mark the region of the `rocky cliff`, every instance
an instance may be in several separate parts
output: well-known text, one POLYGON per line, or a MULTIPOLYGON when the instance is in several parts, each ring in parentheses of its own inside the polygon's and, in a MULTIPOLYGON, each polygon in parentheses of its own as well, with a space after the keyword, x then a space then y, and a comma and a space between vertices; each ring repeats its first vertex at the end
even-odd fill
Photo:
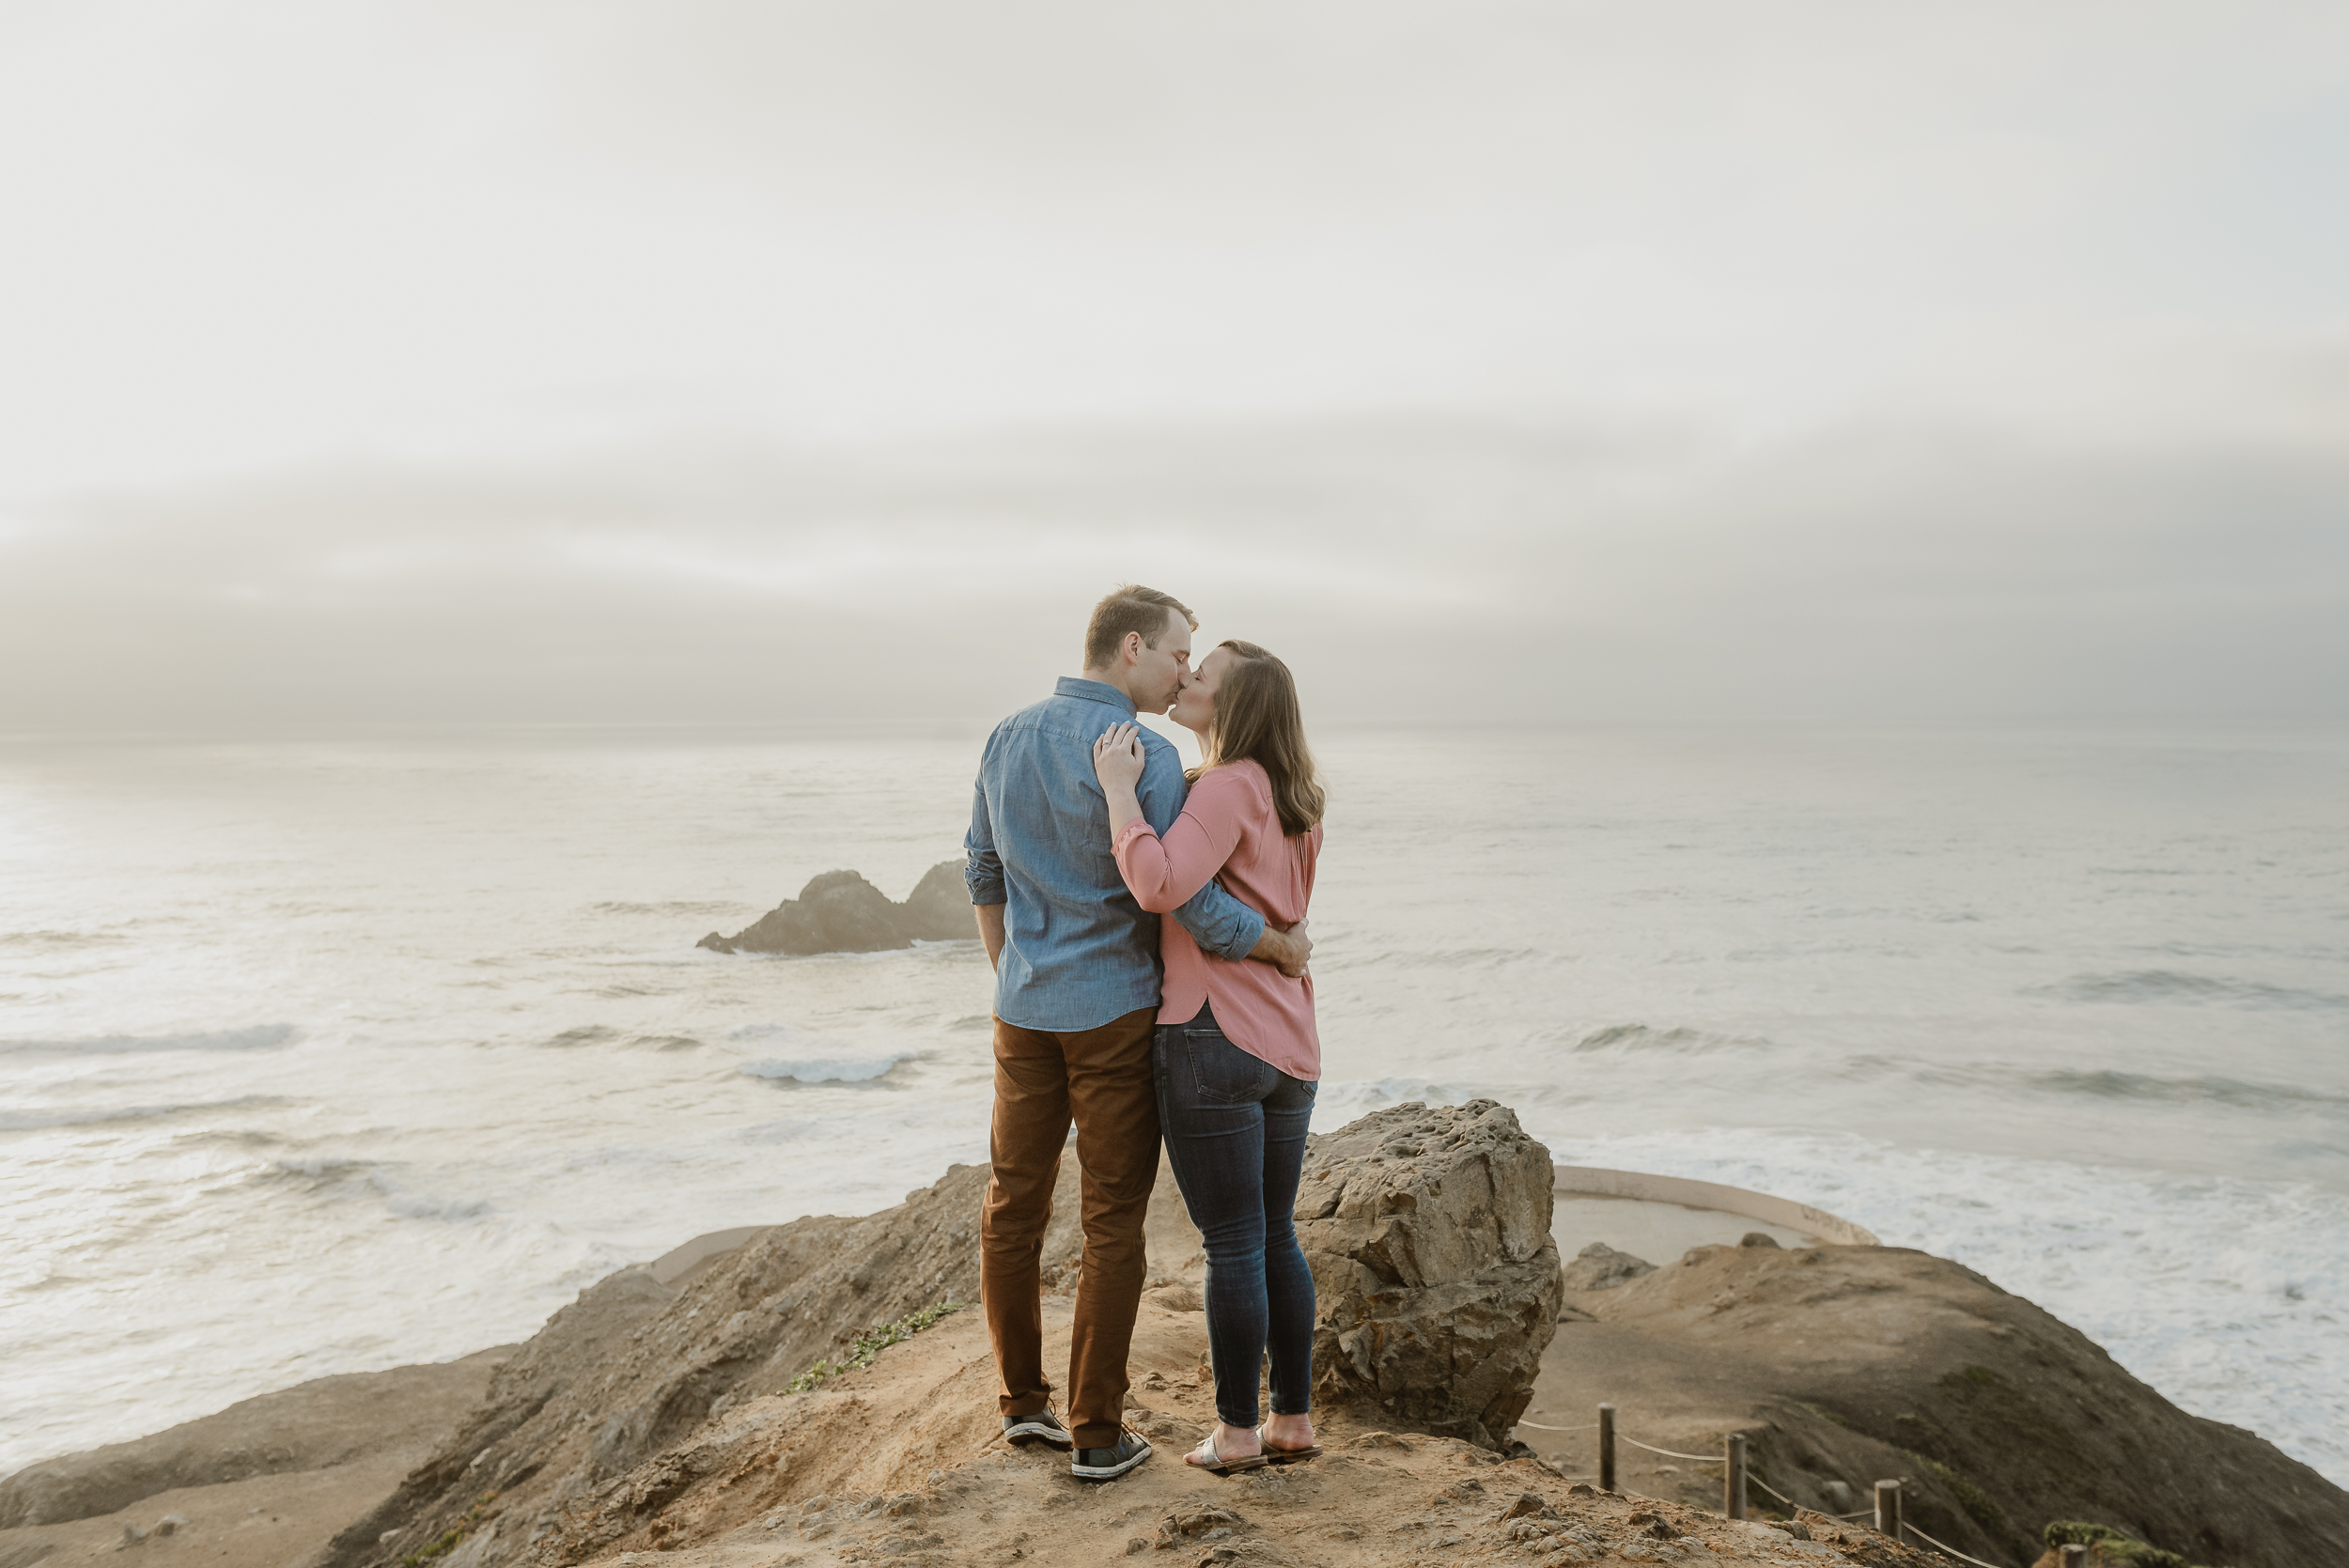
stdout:
MULTIPOLYGON (((1839 1514, 1865 1508, 1875 1480, 1901 1478, 1907 1518, 1939 1540, 1999 1568, 2023 1568, 2040 1557, 2051 1520, 2098 1520, 2198 1564, 2264 1568, 2349 1562, 2349 1494, 2250 1432, 2188 1414, 2139 1381, 2079 1331, 1960 1265, 1911 1250, 1881 1247, 1782 1248, 1757 1234, 1745 1247, 1702 1247, 1657 1267, 1599 1249, 1569 1265, 1566 1311, 1520 1433, 1574 1472, 1589 1468, 1591 1435, 1542 1431, 1588 1424, 1597 1402, 1615 1403, 1626 1436, 1684 1453, 1719 1453, 1724 1433, 1746 1433, 1757 1504, 1839 1514)), ((1620 1448, 1623 1485, 1657 1496, 1719 1503, 1719 1468, 1624 1446, 1620 1448)))
MULTIPOLYGON (((487 1400, 439 1456, 335 1545, 337 1568, 391 1562, 460 1527, 483 1492, 499 1494, 501 1517, 529 1516, 529 1537, 481 1549, 483 1560, 578 1561, 650 1529, 689 1496, 714 1506, 711 1489, 758 1500, 770 1489, 739 1490, 794 1442, 778 1408, 755 1422, 737 1413, 793 1395, 810 1368, 852 1349, 856 1333, 937 1305, 977 1300, 975 1226, 985 1171, 960 1166, 896 1208, 860 1220, 807 1219, 762 1233, 667 1288, 646 1270, 627 1270, 584 1294, 502 1367, 487 1400)), ((1484 1100, 1460 1108, 1397 1107, 1315 1142, 1299 1213, 1310 1260, 1346 1290, 1322 1289, 1321 1338, 1343 1335, 1365 1374, 1326 1389, 1387 1422, 1504 1449, 1508 1422, 1523 1406, 1556 1317, 1558 1267, 1548 1241, 1549 1157, 1504 1108, 1484 1100)), ((1204 1259, 1172 1178, 1162 1171, 1148 1222, 1151 1311, 1183 1334, 1199 1335, 1204 1259)), ((917 1453, 892 1462, 922 1473, 993 1430, 990 1370, 957 1367, 953 1408, 927 1422, 917 1453)), ((1075 1160, 1066 1161, 1044 1255, 1047 1285, 1063 1301, 1074 1293, 1080 1256, 1075 1160)), ((1197 1351, 1175 1371, 1198 1393, 1197 1351)))
MULTIPOLYGON (((134 1560, 160 1568, 545 1568, 661 1560, 674 1568, 813 1568, 846 1563, 1081 1565, 1166 1550, 1188 1567, 1231 1561, 1387 1568, 1467 1560, 1844 1563, 1909 1568, 1944 1560, 1846 1520, 1874 1479, 1901 1476, 1918 1524, 1999 1568, 2031 1562, 2050 1520, 2093 1520, 2201 1563, 2268 1568, 2349 1561, 2349 1496, 2253 1436, 2181 1413, 2069 1327, 1953 1263, 1887 1248, 1704 1248, 1655 1267, 1619 1253, 1586 1254, 1563 1281, 1548 1233, 1548 1156, 1501 1106, 1453 1108, 1392 1107, 1315 1142, 1297 1215, 1318 1282, 1322 1460, 1221 1480, 1179 1463, 1212 1420, 1197 1236, 1163 1172, 1148 1219, 1150 1279, 1136 1324, 1128 1419, 1160 1450, 1153 1463, 1104 1488, 1073 1483, 1061 1455, 1000 1446, 990 1352, 975 1301, 975 1222, 985 1171, 964 1166, 879 1215, 798 1219, 671 1269, 627 1268, 590 1288, 519 1351, 458 1371, 488 1386, 397 1483, 320 1413, 338 1399, 354 1428, 383 1421, 371 1385, 334 1379, 287 1404, 282 1432, 255 1425, 265 1400, 139 1444, 34 1467, 0 1487, 27 1524, 0 1531, 0 1568, 134 1560), (1761 1523, 1722 1519, 1718 1467, 1630 1446, 1717 1454, 1725 1433, 1748 1435, 1761 1523), (1622 1412, 1621 1496, 1593 1489, 1582 1425, 1601 1399, 1622 1412), (77 1507, 118 1512, 58 1523, 77 1507)), ((1080 1260, 1074 1160, 1065 1167, 1045 1253, 1047 1365, 1064 1364, 1080 1260)))

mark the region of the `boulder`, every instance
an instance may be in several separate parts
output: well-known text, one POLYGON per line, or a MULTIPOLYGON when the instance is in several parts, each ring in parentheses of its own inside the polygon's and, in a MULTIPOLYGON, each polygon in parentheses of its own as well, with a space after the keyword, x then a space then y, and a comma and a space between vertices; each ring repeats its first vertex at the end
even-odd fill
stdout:
POLYGON ((870 952, 909 947, 916 941, 969 939, 976 936, 959 859, 940 863, 927 872, 905 903, 891 900, 859 873, 848 870, 830 871, 810 879, 796 899, 787 900, 731 938, 711 931, 695 945, 723 954, 753 953, 801 955, 836 952, 870 952))
POLYGON ((1548 1148, 1523 1132, 1511 1110, 1482 1098, 1455 1108, 1408 1104, 1375 1112, 1310 1145, 1294 1218, 1316 1285, 1315 1391, 1319 1401, 1365 1401, 1423 1430, 1505 1452, 1512 1428, 1530 1402, 1543 1353, 1554 1334, 1563 1290, 1551 1228, 1554 1172, 1548 1148))

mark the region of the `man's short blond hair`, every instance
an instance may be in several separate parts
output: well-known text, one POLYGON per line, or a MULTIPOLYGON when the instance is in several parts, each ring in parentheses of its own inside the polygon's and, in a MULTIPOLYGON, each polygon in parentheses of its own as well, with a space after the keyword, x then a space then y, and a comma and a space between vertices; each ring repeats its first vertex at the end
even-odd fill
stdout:
POLYGON ((1112 663, 1128 633, 1139 633, 1144 645, 1155 648, 1167 630, 1168 613, 1178 614, 1195 631, 1199 623, 1188 607, 1168 594, 1147 587, 1131 583, 1119 585, 1095 606, 1085 632, 1084 669, 1104 669, 1112 663))

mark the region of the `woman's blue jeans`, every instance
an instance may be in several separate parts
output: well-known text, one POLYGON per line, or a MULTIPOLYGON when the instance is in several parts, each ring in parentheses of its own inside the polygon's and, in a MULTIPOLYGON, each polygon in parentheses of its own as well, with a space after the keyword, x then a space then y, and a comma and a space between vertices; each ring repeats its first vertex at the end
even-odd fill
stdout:
POLYGON ((1289 1076, 1233 1044, 1217 1026, 1210 1007, 1205 1005, 1190 1023, 1158 1027, 1154 1051, 1156 1085, 1167 1154, 1190 1216, 1203 1235, 1206 1263, 1206 1312, 1219 1419, 1232 1426, 1255 1426, 1259 1368, 1268 1356, 1271 1409, 1277 1415, 1309 1412, 1315 1308, 1314 1283, 1291 1219, 1316 1085, 1289 1076))

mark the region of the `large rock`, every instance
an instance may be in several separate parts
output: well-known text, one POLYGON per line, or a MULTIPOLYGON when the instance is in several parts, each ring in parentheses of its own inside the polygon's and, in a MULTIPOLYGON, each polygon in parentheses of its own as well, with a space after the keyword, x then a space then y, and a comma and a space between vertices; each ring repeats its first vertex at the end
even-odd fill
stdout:
POLYGON ((801 955, 835 952, 867 952, 910 947, 915 940, 943 940, 974 938, 976 930, 962 876, 962 861, 941 862, 926 873, 904 903, 891 900, 858 872, 844 870, 827 872, 809 880, 796 900, 787 900, 730 939, 713 930, 695 945, 720 953, 754 953, 801 955))
POLYGON ((1560 1263, 1550 1233, 1554 1174, 1548 1148, 1522 1131, 1513 1111, 1488 1099, 1434 1109, 1414 1103, 1377 1111, 1313 1142, 1294 1216, 1317 1286, 1316 1399, 1371 1400, 1403 1422, 1501 1451, 1527 1405, 1563 1299, 1560 1263))

